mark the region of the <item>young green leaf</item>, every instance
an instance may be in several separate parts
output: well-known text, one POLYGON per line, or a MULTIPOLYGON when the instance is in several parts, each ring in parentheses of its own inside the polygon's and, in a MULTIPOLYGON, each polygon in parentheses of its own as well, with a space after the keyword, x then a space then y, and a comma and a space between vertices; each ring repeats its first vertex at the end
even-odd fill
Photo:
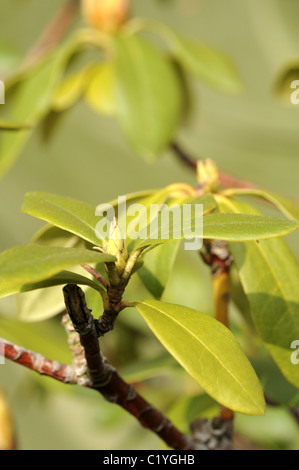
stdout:
MULTIPOLYGON (((88 278, 81 275, 82 271, 82 266, 77 266, 72 268, 72 273, 64 271, 46 280, 39 283, 31 284, 26 284, 23 286, 10 286, 15 291, 16 287, 18 292, 22 292, 22 294, 16 296, 18 315, 19 318, 25 321, 38 321, 42 318, 49 318, 64 310, 64 302, 61 289, 61 284, 74 283, 86 286, 90 286, 96 289, 99 286, 95 283, 91 286, 92 281, 88 278)), ((73 234, 51 225, 46 225, 34 235, 31 242, 38 245, 48 246, 54 246, 68 248, 86 248, 87 242, 73 234)), ((0 284, 0 292, 4 294, 3 288, 0 284)))
MULTIPOLYGON (((26 193, 22 207, 22 211, 36 217, 46 221, 55 226, 72 233, 94 245, 101 245, 102 241, 96 236, 96 226, 100 219, 100 216, 96 216, 96 207, 91 205, 68 197, 51 194, 43 192, 26 193)), ((126 196, 127 203, 141 202, 149 196, 152 191, 143 191, 141 192, 133 193, 126 196)), ((109 203, 115 210, 115 215, 118 216, 117 208, 118 200, 116 199, 109 203)))
POLYGON ((65 269, 79 264, 114 261, 114 257, 94 251, 76 248, 70 248, 52 247, 32 245, 26 246, 18 246, 7 250, 0 254, 0 289, 0 295, 8 295, 6 290, 11 289, 15 292, 20 291, 25 284, 31 284, 45 280, 65 269))
POLYGON ((99 64, 91 68, 89 75, 90 79, 85 92, 85 99, 92 109, 98 113, 110 116, 115 114, 116 109, 115 96, 115 68, 113 63, 105 63, 99 64))
POLYGON ((0 120, 0 131, 14 131, 29 130, 30 128, 30 126, 25 124, 11 123, 6 121, 0 120))
POLYGON ((64 79, 57 87, 54 94, 52 102, 52 109, 58 112, 60 112, 69 108, 75 104, 79 99, 83 93, 87 84, 88 84, 90 73, 90 64, 79 71, 64 79))
POLYGON ((86 240, 95 245, 100 245, 101 241, 96 236, 95 229, 99 218, 95 216, 95 207, 77 200, 62 196, 54 195, 42 192, 34 192, 26 194, 22 207, 22 211, 46 221, 51 224, 68 231, 86 240))
POLYGON ((145 39, 135 36, 127 36, 123 35, 117 37, 115 42, 116 48, 116 109, 119 121, 124 133, 136 151, 142 155, 151 159, 157 157, 168 145, 178 125, 181 113, 182 99, 180 84, 174 68, 164 53, 145 39))
POLYGON ((216 213, 205 215, 203 219, 203 232, 201 235, 201 229, 196 227, 197 220, 192 209, 189 214, 182 218, 180 211, 176 211, 169 223, 169 229, 167 224, 156 232, 152 232, 150 238, 146 238, 139 243, 140 247, 164 243, 172 239, 202 237, 205 239, 218 239, 230 241, 243 241, 272 238, 285 235, 295 230, 299 227, 299 222, 295 221, 276 219, 259 215, 220 213, 216 213))
POLYGON ((208 395, 204 393, 200 394, 201 395, 183 396, 178 399, 170 409, 168 413, 169 419, 183 432, 188 433, 189 429, 190 423, 197 419, 202 418, 213 418, 219 414, 219 404, 208 395))
POLYGON ((233 196, 250 196, 260 198, 269 202, 275 206, 278 209, 287 217, 295 220, 299 220, 299 205, 295 202, 290 199, 284 197, 275 193, 261 189, 244 189, 235 188, 231 189, 225 190, 222 194, 228 197, 233 196))
MULTIPOLYGON (((235 243, 231 243, 231 250, 236 263, 244 290, 248 297, 252 314, 257 330, 270 353, 286 378, 295 386, 299 387, 299 369, 291 361, 291 344, 294 340, 299 338, 299 264, 283 239, 274 239, 259 242, 235 243)), ((256 210, 244 203, 231 199, 218 197, 219 208, 223 211, 228 211, 256 213, 256 210)))
POLYGON ((222 214, 216 213, 204 216, 204 223, 203 227, 204 233, 204 238, 219 239, 231 241, 242 241, 262 239, 272 238, 276 237, 283 236, 295 230, 299 227, 299 222, 277 219, 260 215, 225 213, 222 214))
MULTIPOLYGON (((75 284, 90 287, 95 290, 99 291, 100 288, 97 282, 76 273, 67 271, 63 271, 43 281, 31 284, 27 284, 20 286, 17 292, 16 291, 17 288, 12 285, 11 289, 15 291, 10 293, 7 289, 7 295, 13 293, 20 293, 17 297, 18 314, 18 318, 23 321, 31 321, 29 322, 42 321, 52 317, 63 311, 65 307, 61 288, 60 286, 68 284, 75 284)), ((5 293, 2 289, 2 282, 0 285, 0 296, 5 293)), ((7 287, 9 290, 9 282, 7 287)))
POLYGON ((208 393, 217 401, 233 410, 248 414, 263 415, 265 407, 263 391, 252 367, 242 351, 237 341, 230 331, 218 321, 208 316, 190 308, 157 301, 136 302, 136 307, 154 333, 163 345, 201 386, 208 393))
POLYGON ((161 298, 165 288, 174 264, 181 241, 179 240, 173 240, 171 243, 158 245, 154 250, 152 250, 143 257, 144 264, 138 271, 138 275, 149 292, 157 299, 161 298))

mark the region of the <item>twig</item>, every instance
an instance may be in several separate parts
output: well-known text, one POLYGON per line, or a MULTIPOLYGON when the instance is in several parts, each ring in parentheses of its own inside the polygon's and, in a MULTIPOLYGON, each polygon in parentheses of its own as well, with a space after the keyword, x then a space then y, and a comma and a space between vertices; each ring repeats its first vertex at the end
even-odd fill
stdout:
POLYGON ((42 375, 50 377, 67 384, 77 384, 77 376, 75 370, 71 366, 62 364, 58 362, 47 359, 40 354, 23 348, 13 344, 3 339, 0 339, 0 351, 4 351, 4 357, 28 368, 42 375))
POLYGON ((79 6, 79 0, 68 0, 67 4, 61 9, 46 28, 24 60, 23 66, 24 68, 33 66, 37 63, 57 45, 66 33, 73 21, 77 13, 79 6))
POLYGON ((95 389, 103 395, 105 399, 112 403, 118 404, 136 418, 142 426, 157 434, 170 447, 175 449, 186 450, 192 448, 192 440, 183 434, 177 429, 173 425, 163 414, 151 405, 135 390, 133 386, 125 382, 118 374, 114 368, 109 365, 101 353, 98 338, 96 323, 86 305, 85 296, 81 288, 75 285, 68 285, 63 288, 66 307, 75 329, 78 333, 80 337, 80 341, 84 349, 89 375, 92 381, 91 387, 95 389))
POLYGON ((108 289, 109 285, 109 284, 106 280, 102 275, 102 274, 95 269, 90 266, 86 264, 83 264, 82 267, 94 277, 102 284, 105 289, 108 289))
POLYGON ((174 142, 173 142, 170 144, 170 148, 173 150, 177 157, 179 157, 180 161, 190 168, 194 171, 196 171, 197 167, 197 165, 196 161, 193 160, 181 147, 178 143, 174 142))

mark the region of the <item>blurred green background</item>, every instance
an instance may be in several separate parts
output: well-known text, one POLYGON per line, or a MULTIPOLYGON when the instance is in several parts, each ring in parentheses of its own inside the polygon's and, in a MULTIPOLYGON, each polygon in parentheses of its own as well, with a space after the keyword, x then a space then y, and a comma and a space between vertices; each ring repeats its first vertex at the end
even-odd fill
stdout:
MULTIPOLYGON (((214 91, 190 78, 193 107, 192 114, 176 137, 194 157, 212 158, 223 171, 292 197, 298 197, 299 145, 299 105, 287 105, 274 95, 275 84, 282 70, 295 59, 299 62, 299 0, 226 0, 154 0, 142 1, 134 0, 132 4, 133 15, 158 19, 186 35, 199 39, 224 51, 234 60, 247 88, 242 96, 227 96, 214 91)), ((70 196, 95 205, 133 191, 157 188, 179 181, 195 183, 194 176, 169 152, 154 164, 147 163, 134 153, 123 139, 114 120, 95 114, 82 101, 63 116, 51 139, 45 141, 42 124, 34 133, 18 161, 0 182, 0 251, 15 245, 27 243, 42 223, 19 211, 25 192, 39 190, 70 196)), ((118 408, 108 404, 94 392, 77 390, 36 376, 17 365, 8 363, 0 367, 0 387, 6 389, 16 429, 18 445, 20 449, 150 449, 159 448, 159 441, 118 408)), ((61 0, 0 0, 0 51, 9 51, 12 58, 23 57, 61 4, 61 0)), ((211 288, 208 272, 196 255, 181 252, 164 295, 163 300, 186 305, 208 313, 212 310, 211 288)), ((0 301, 0 333, 8 339, 18 338, 22 345, 45 352, 53 359, 67 358, 63 331, 57 319, 39 324, 12 324, 6 317, 15 315, 14 298, 0 301)), ((285 409, 270 409, 263 418, 237 416, 237 429, 262 448, 299 448, 299 430, 285 409)), ((145 360, 164 353, 135 311, 131 311, 120 323, 114 337, 108 340, 106 347, 116 362, 121 357, 121 366, 134 365, 134 356, 145 360), (134 338, 134 352, 130 347, 130 336, 134 338)), ((149 378, 139 386, 149 400, 163 408, 169 409, 188 393, 199 393, 199 387, 180 370, 168 375, 162 367, 158 379, 149 378)), ((136 298, 135 287, 140 297, 150 297, 139 281, 135 278, 131 296, 136 298)), ((298 234, 287 237, 299 258, 298 234)), ((242 321, 236 317, 240 338, 244 334, 242 321)), ((287 387, 283 381, 282 394, 287 387)))

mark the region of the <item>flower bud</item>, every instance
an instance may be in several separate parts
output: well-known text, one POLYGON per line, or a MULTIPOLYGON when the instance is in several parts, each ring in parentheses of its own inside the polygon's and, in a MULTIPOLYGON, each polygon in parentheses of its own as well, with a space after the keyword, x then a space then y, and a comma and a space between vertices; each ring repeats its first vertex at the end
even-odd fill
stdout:
POLYGON ((205 159, 207 160, 197 162, 197 180, 200 185, 204 190, 205 193, 214 192, 218 191, 219 181, 219 176, 218 169, 214 162, 209 159, 205 159))
POLYGON ((115 265, 120 275, 122 274, 125 268, 128 258, 128 253, 126 243, 122 236, 118 223, 117 219, 115 217, 112 222, 110 227, 109 238, 106 248, 106 252, 111 255, 115 256, 117 259, 115 265))
POLYGON ((129 10, 129 0, 81 0, 82 8, 82 13, 85 19, 88 24, 107 33, 115 33, 128 18, 129 10))

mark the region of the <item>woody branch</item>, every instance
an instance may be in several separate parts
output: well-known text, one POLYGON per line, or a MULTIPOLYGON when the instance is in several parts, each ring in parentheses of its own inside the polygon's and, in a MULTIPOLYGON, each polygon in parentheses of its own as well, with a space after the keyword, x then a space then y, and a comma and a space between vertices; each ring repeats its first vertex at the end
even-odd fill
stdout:
POLYGON ((99 392, 110 402, 118 404, 136 418, 142 426, 157 434, 169 447, 182 450, 192 449, 192 441, 178 430, 164 415, 150 404, 135 390, 133 386, 127 383, 120 377, 115 369, 108 364, 101 352, 99 344, 96 322, 90 312, 86 305, 84 293, 77 285, 68 285, 63 288, 67 311, 72 321, 75 330, 79 335, 81 344, 84 349, 88 373, 92 383, 91 387, 99 392))

